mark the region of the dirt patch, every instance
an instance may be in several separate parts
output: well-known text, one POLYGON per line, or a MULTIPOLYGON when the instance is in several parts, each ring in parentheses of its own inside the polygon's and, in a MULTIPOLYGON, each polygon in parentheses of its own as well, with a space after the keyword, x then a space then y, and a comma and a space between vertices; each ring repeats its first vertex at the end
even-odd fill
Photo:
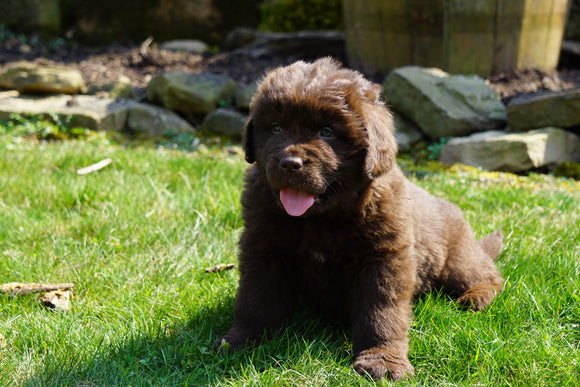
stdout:
POLYGON ((165 71, 200 73, 204 72, 227 75, 241 84, 246 84, 258 79, 267 69, 293 62, 297 58, 289 57, 253 57, 242 52, 238 53, 221 53, 213 55, 203 55, 152 48, 143 49, 143 47, 114 44, 106 47, 76 47, 56 52, 42 52, 42 50, 33 50, 23 53, 21 46, 6 48, 0 51, 0 71, 16 62, 23 61, 47 65, 64 65, 78 68, 81 72, 86 83, 91 84, 104 84, 118 80, 120 76, 128 77, 136 88, 144 89, 151 78, 165 71))
POLYGON ((580 69, 562 69, 553 73, 545 73, 538 70, 525 70, 505 72, 488 78, 487 80, 492 88, 497 92, 502 101, 506 104, 513 98, 520 95, 528 94, 532 94, 545 91, 558 91, 572 89, 580 87, 580 69))
MULTIPOLYGON (((166 71, 201 73, 205 72, 226 75, 242 84, 247 84, 258 79, 270 68, 291 63, 299 58, 292 56, 256 56, 242 50, 220 53, 213 55, 204 55, 156 49, 155 45, 148 47, 115 44, 104 47, 82 47, 60 48, 51 52, 45 47, 30 47, 16 41, 1 43, 5 47, 0 47, 0 71, 17 61, 27 61, 32 63, 73 66, 80 70, 86 83, 91 84, 104 84, 118 80, 120 76, 128 77, 141 94, 152 77, 166 71)), ((515 96, 545 91, 556 91, 576 88, 580 88, 580 68, 569 67, 550 74, 535 70, 512 71, 489 77, 487 80, 505 104, 515 96)))

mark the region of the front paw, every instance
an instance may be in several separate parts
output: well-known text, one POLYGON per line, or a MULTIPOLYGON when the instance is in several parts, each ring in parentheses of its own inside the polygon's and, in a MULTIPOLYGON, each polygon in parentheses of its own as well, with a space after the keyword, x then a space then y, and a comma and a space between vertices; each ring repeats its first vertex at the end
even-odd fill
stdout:
POLYGON ((370 348, 359 353, 354 364, 354 368, 359 374, 364 375, 366 374, 376 380, 380 379, 386 375, 393 380, 401 380, 411 377, 414 373, 414 368, 410 363, 406 355, 397 353, 397 351, 383 348, 370 348))

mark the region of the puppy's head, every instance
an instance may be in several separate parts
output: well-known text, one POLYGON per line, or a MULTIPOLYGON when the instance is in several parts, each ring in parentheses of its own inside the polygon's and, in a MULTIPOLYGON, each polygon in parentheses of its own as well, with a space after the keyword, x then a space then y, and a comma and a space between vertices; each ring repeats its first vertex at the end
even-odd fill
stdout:
POLYGON ((312 63, 299 62, 270 71, 262 81, 252 102, 251 113, 244 133, 244 146, 247 162, 256 162, 256 166, 266 178, 273 192, 289 215, 300 216, 323 212, 335 206, 351 202, 358 192, 371 181, 389 170, 394 163, 396 152, 396 144, 393 134, 394 127, 392 117, 380 98, 381 86, 368 82, 360 73, 344 68, 329 58, 324 58, 312 63))

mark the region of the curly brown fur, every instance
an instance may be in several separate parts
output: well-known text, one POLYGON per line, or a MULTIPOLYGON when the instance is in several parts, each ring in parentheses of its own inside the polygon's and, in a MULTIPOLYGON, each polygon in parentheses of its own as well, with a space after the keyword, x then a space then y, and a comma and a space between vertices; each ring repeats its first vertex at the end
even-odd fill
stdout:
POLYGON ((501 249, 501 232, 494 233, 481 242, 476 241, 459 208, 426 192, 408 181, 395 162, 396 146, 392 116, 381 99, 381 87, 364 79, 358 72, 343 68, 327 57, 312 63, 299 62, 271 71, 260 84, 245 131, 244 144, 247 162, 254 163, 248 170, 242 200, 245 228, 240 243, 240 282, 235 304, 235 322, 230 331, 215 343, 219 347, 225 340, 231 351, 268 335, 283 326, 298 305, 305 305, 318 314, 353 321, 354 368, 377 379, 387 375, 394 380, 411 376, 414 370, 408 359, 408 335, 413 297, 434 287, 442 287, 460 302, 477 310, 483 309, 501 289, 503 282, 492 261, 501 249))

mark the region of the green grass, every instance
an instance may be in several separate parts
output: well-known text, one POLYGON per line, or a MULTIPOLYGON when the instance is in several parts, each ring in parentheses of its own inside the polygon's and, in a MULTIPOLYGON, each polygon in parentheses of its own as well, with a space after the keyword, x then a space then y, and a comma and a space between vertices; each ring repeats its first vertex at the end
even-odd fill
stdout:
MULTIPOLYGON (((36 144, 6 135, 0 137, 0 282, 75 282, 74 298, 70 312, 53 312, 39 305, 36 295, 19 297, 0 296, 0 385, 94 386, 271 385, 375 385, 352 370, 350 330, 297 316, 289 328, 265 345, 227 356, 212 353, 211 342, 230 327, 238 275, 235 271, 206 275, 204 267, 236 261, 238 240, 242 227, 239 202, 244 166, 241 155, 209 148, 191 153, 139 147, 125 148, 99 138, 36 144), (98 172, 79 177, 75 170, 108 157, 114 160, 113 164, 98 172)), ((417 300, 410 335, 410 359, 417 372, 410 385, 552 385, 575 386, 580 378, 580 185, 576 182, 541 176, 521 177, 462 170, 430 173, 413 180, 437 195, 450 199, 462 207, 479 237, 501 227, 506 237, 506 248, 496 262, 507 280, 505 290, 484 313, 460 311, 449 299, 435 292, 417 300)))

